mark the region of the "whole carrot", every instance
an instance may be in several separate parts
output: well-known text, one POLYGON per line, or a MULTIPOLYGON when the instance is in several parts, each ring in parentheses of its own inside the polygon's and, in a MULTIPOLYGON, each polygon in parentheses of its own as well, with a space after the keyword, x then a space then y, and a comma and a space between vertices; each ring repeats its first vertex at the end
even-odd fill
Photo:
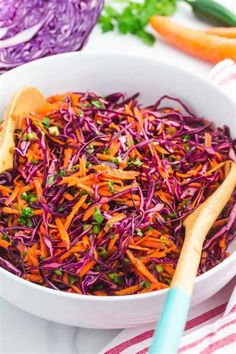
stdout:
POLYGON ((169 43, 181 50, 191 55, 210 62, 215 63, 222 60, 226 58, 230 58, 236 61, 236 39, 232 38, 225 38, 218 36, 204 33, 203 31, 197 30, 193 30, 185 27, 174 22, 168 18, 160 16, 155 16, 150 18, 150 23, 155 30, 169 43))
POLYGON ((204 33, 212 35, 214 35, 227 38, 235 38, 236 40, 236 27, 211 27, 213 28, 208 28, 208 29, 204 31, 204 33))

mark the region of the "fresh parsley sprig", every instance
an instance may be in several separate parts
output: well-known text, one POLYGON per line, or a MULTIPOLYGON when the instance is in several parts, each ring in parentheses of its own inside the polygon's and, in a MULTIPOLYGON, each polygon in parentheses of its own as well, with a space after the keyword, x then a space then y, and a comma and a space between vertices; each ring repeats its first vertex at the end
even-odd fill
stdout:
POLYGON ((152 34, 145 29, 147 25, 151 16, 157 15, 168 16, 172 15, 175 11, 176 7, 176 0, 145 0, 137 2, 136 1, 128 0, 119 1, 115 0, 107 1, 102 14, 100 17, 99 22, 101 26, 103 32, 107 32, 112 31, 116 29, 122 34, 127 34, 129 33, 134 35, 141 39, 144 43, 150 46, 154 44, 155 38, 152 34), (117 1, 122 3, 121 9, 119 10, 116 5, 117 1))

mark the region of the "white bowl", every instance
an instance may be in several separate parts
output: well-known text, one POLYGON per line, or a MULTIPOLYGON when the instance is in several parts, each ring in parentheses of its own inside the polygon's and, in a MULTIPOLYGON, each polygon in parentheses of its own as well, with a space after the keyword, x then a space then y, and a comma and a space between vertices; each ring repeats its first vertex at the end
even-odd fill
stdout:
MULTIPOLYGON (((227 124, 235 136, 236 129, 236 106, 230 99, 213 84, 197 77, 185 71, 151 59, 135 56, 107 54, 71 53, 51 57, 33 62, 17 68, 5 74, 0 77, 0 117, 9 102, 12 95, 23 86, 35 86, 47 96, 53 94, 68 91, 81 91, 92 90, 102 95, 118 91, 125 92, 130 95, 138 92, 142 93, 140 99, 144 104, 152 103, 162 95, 167 94, 180 98, 197 114, 208 118, 220 126, 227 124)), ((101 297, 71 294, 53 290, 23 280, 3 269, 0 269, 0 282, 1 296, 12 304, 33 314, 46 319, 69 325, 93 328, 120 328, 137 326, 155 321, 160 313, 167 291, 165 290, 144 294, 119 297, 101 297)), ((236 266, 236 251, 231 256, 211 270, 197 278, 192 301, 193 306, 209 298, 234 277, 236 266)))

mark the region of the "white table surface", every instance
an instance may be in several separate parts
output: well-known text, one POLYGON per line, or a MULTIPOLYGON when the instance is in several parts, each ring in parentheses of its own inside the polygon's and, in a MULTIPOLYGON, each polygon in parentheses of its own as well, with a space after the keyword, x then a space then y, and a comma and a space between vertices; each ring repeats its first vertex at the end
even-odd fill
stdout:
MULTIPOLYGON (((14 353, 15 354, 97 354, 120 330, 92 330, 65 326, 41 319, 27 313, 11 305, 2 299, 0 299, 0 354, 14 353)), ((154 47, 149 47, 143 44, 137 39, 128 35, 124 36, 115 33, 101 34, 100 28, 95 28, 84 51, 100 51, 130 53, 135 53, 154 57, 161 60, 183 67, 201 76, 205 76, 211 68, 212 65, 190 57, 170 47, 159 40, 154 47)), ((175 17, 178 22, 197 28, 203 28, 205 25, 195 19, 187 5, 181 4, 175 17)), ((235 6, 235 0, 223 0, 220 2, 235 6)))

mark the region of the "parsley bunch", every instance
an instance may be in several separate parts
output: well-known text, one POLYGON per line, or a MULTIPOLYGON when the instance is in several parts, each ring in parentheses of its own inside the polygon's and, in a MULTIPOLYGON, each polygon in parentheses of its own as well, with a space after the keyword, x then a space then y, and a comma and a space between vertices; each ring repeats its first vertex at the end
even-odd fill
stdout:
POLYGON ((134 35, 140 38, 145 44, 149 45, 153 45, 155 41, 155 37, 150 33, 146 31, 146 27, 148 23, 151 16, 157 15, 168 16, 172 15, 175 11, 176 7, 176 0, 143 0, 138 2, 130 0, 109 0, 105 6, 102 14, 99 20, 101 27, 103 32, 108 32, 117 29, 120 33, 125 34, 129 33, 134 35), (121 2, 123 6, 121 10, 118 10, 116 4, 117 2, 121 2))

